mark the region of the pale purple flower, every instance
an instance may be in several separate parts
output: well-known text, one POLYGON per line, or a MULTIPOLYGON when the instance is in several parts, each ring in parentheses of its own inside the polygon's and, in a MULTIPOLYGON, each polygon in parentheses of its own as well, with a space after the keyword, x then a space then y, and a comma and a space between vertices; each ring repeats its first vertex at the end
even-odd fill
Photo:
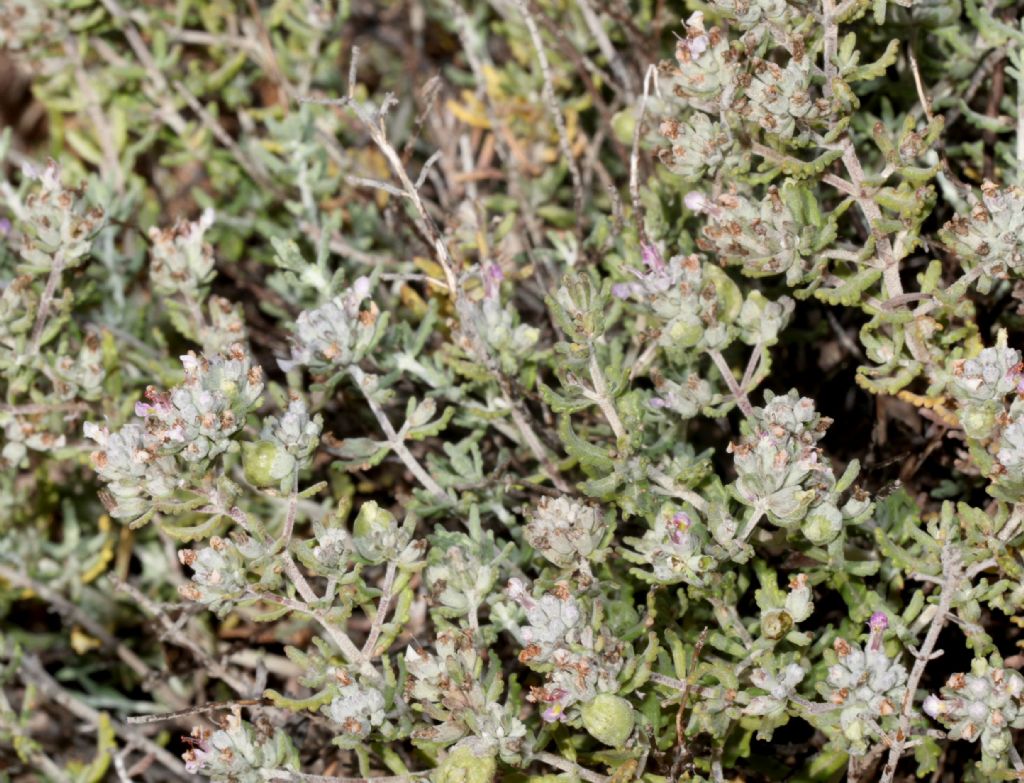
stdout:
POLYGON ((684 512, 677 512, 673 517, 669 524, 670 534, 670 538, 674 544, 681 545, 685 542, 688 531, 692 524, 691 518, 684 512))
POLYGON ((499 296, 501 282, 504 280, 504 273, 498 264, 490 264, 485 267, 482 275, 486 299, 495 299, 499 296))
POLYGON ((702 53, 706 51, 709 45, 709 39, 707 35, 701 35, 689 40, 687 45, 691 55, 696 60, 702 53))
POLYGON ((353 300, 357 305, 370 296, 371 288, 371 283, 369 278, 365 276, 361 276, 353 282, 351 289, 351 295, 353 300))
POLYGON ((694 212, 701 212, 708 211, 710 203, 705 195, 698 191, 689 191, 684 198, 684 203, 687 208, 694 212))
POLYGON ((889 621, 887 616, 884 612, 877 611, 871 615, 868 622, 870 633, 870 637, 869 650, 876 651, 880 649, 884 632, 889 627, 889 621))
POLYGON ((945 702, 934 695, 928 695, 925 699, 922 705, 923 711, 932 718, 936 718, 940 715, 948 711, 945 702))
POLYGON ((162 394, 152 387, 148 387, 145 393, 146 401, 141 400, 136 402, 134 409, 135 414, 140 417, 145 418, 152 415, 163 415, 171 412, 172 407, 167 395, 162 394))
POLYGON ((0 237, 4 237, 8 235, 10 231, 12 226, 11 222, 8 218, 4 217, 0 217, 0 237))
POLYGON ((569 694, 565 689, 557 688, 547 693, 543 698, 544 702, 549 702, 549 706, 542 712, 541 716, 544 721, 550 723, 559 722, 563 722, 568 719, 565 711, 569 698, 569 694))
POLYGON ((641 247, 641 253, 643 262, 650 270, 660 272, 666 270, 666 265, 664 260, 660 251, 656 246, 644 243, 641 247))
POLYGON ((185 762, 186 771, 192 774, 198 773, 212 757, 213 751, 208 741, 206 736, 201 735, 197 736, 194 731, 192 738, 186 738, 192 743, 192 747, 184 753, 182 757, 185 762))
POLYGON ((636 284, 626 283, 617 283, 612 286, 611 291, 614 296, 619 299, 627 299, 634 295, 637 291, 637 287, 636 284))

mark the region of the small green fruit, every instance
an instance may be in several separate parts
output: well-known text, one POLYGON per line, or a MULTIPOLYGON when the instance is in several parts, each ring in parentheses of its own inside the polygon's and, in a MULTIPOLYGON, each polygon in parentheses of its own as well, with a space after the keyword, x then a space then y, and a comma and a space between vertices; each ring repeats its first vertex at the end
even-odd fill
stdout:
POLYGON ((611 747, 621 747, 632 733, 635 722, 634 710, 627 700, 614 694, 604 693, 597 696, 582 706, 581 715, 584 727, 595 739, 611 747))
POLYGON ((839 536, 843 528, 843 517, 841 512, 833 505, 826 503, 811 510, 808 514, 802 526, 802 531, 809 541, 815 545, 822 546, 829 544, 839 536))
POLYGON ((394 543, 394 539, 397 532, 397 523, 395 517, 388 511, 379 507, 375 501, 368 501, 362 505, 353 526, 353 541, 358 554, 366 560, 372 563, 377 563, 381 561, 386 550, 394 543))
POLYGON ((261 441, 254 443, 242 443, 242 459, 244 474, 247 481, 257 487, 268 487, 279 483, 291 474, 295 466, 295 458, 279 445, 271 441, 261 441))
POLYGON ((967 406, 960 416, 960 421, 966 435, 971 438, 978 440, 983 440, 991 436, 996 424, 996 416, 992 405, 967 406))
POLYGON ((490 783, 494 780, 497 768, 497 762, 493 755, 477 756, 470 747, 457 745, 445 758, 432 777, 433 783, 490 783))

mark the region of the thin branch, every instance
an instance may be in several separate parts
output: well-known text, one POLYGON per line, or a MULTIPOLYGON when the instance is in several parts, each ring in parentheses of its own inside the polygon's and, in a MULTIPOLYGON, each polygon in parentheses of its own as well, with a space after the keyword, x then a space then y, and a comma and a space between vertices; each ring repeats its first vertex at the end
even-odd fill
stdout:
POLYGON ((428 775, 431 771, 413 772, 402 775, 365 777, 352 777, 320 775, 298 772, 290 770, 264 770, 260 771, 264 780, 277 781, 290 781, 294 783, 404 783, 428 775))
POLYGON ((602 54, 608 62, 615 75, 621 83, 626 95, 626 99, 631 103, 635 100, 635 86, 632 75, 626 67, 620 55, 611 42, 600 19, 591 4, 589 0, 576 0, 586 25, 602 54))
POLYGON ((254 596, 268 602, 277 604, 293 611, 313 617, 321 626, 338 648, 348 662, 360 666, 360 672, 377 682, 382 679, 380 674, 363 655, 359 648, 355 645, 344 631, 339 628, 330 620, 325 611, 314 606, 307 602, 281 596, 273 593, 258 591, 250 588, 250 593, 254 596))
POLYGON ((246 706, 261 706, 271 703, 266 699, 243 699, 235 700, 212 702, 179 710, 173 712, 136 716, 130 716, 125 719, 127 724, 146 724, 176 720, 182 718, 227 709, 234 709, 246 706))
POLYGON ((189 651, 200 666, 208 673, 226 684, 240 695, 247 696, 251 694, 252 685, 235 674, 209 654, 191 637, 182 631, 157 604, 134 585, 116 578, 111 578, 111 582, 117 591, 125 592, 133 599, 134 603, 158 621, 162 627, 164 636, 173 643, 189 651))
POLYGON ((589 783, 608 783, 609 778, 587 769, 575 763, 555 754, 546 752, 542 752, 532 754, 534 759, 567 773, 574 774, 578 776, 589 783))
POLYGON ((589 370, 594 389, 593 393, 587 395, 600 409, 611 427, 617 441, 623 442, 628 437, 609 392, 606 380, 597 357, 594 345, 592 343, 589 370))
POLYGON ((385 98, 379 111, 372 117, 356 102, 348 98, 334 99, 326 99, 302 98, 301 102, 348 108, 354 113, 369 133, 372 140, 384 156, 394 175, 399 181, 414 208, 419 229, 429 241, 434 251, 435 257, 443 271, 450 295, 454 296, 457 290, 453 259, 433 219, 429 215, 420 195, 404 166, 399 155, 387 139, 383 124, 383 116, 394 101, 394 97, 389 93, 385 98))
POLYGON ((66 261, 62 247, 54 254, 52 264, 44 290, 40 300, 39 307, 27 351, 27 356, 33 356, 37 354, 40 348, 43 333, 57 288, 59 286, 66 261))
POLYGON ((578 164, 573 154, 564 117, 558 104, 549 63, 539 30, 525 0, 515 0, 526 25, 540 65, 543 82, 542 94, 547 111, 556 128, 562 154, 568 166, 573 185, 574 205, 577 219, 576 232, 578 236, 582 235, 583 228, 585 224, 584 211, 584 194, 581 175, 578 164))
POLYGON ((362 649, 363 656, 371 659, 374 655, 375 647, 379 638, 390 607, 397 570, 396 560, 389 560, 387 564, 383 583, 381 587, 381 594, 376 613, 374 617, 370 631, 362 649))
POLYGON ((637 232, 638 238, 642 244, 648 243, 644 221, 644 213, 640 197, 639 178, 639 150, 641 130, 645 117, 647 103, 652 83, 657 94, 657 66, 651 65, 645 74, 643 85, 643 97, 637 110, 631 148, 629 174, 629 189, 633 211, 633 218, 637 232))
POLYGON ((85 100, 86 111, 94 127, 105 165, 113 179, 114 188, 118 193, 123 192, 125 184, 123 171, 120 163, 117 149, 114 143, 114 136, 107 118, 102 109, 99 97, 88 76, 84 61, 76 43, 74 36, 64 39, 64 50, 75 62, 75 78, 85 100))

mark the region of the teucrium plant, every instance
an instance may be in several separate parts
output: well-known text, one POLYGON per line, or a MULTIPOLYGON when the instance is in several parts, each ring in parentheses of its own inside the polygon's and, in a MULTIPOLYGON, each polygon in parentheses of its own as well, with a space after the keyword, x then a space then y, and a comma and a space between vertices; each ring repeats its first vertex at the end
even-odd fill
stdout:
POLYGON ((658 3, 430 0, 419 4, 292 0, 260 4, 48 0, 0 7, 4 79, 0 163, 0 741, 12 747, 11 778, 87 781, 200 774, 217 781, 427 779, 440 783, 507 781, 880 780, 959 775, 967 782, 1024 774, 1014 732, 1024 727, 1015 630, 1024 607, 1024 371, 1023 367, 1024 37, 1011 3, 719 0, 686 6, 677 25, 658 3), (170 751, 183 717, 196 731, 170 751))

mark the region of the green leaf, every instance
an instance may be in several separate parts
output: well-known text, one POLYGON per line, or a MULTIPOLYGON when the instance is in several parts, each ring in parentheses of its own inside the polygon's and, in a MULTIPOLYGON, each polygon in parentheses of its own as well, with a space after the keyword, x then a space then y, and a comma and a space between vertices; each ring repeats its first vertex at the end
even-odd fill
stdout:
POLYGON ((900 43, 899 39, 893 39, 889 43, 885 51, 879 59, 872 63, 853 68, 843 74, 848 83, 854 83, 882 77, 888 68, 895 64, 899 55, 900 43))

